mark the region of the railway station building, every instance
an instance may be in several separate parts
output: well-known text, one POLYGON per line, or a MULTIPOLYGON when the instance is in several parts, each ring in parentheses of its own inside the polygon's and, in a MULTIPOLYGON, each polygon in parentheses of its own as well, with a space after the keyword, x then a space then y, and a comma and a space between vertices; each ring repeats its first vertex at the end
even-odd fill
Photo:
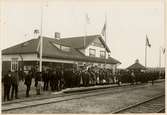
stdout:
MULTIPOLYGON (((79 68, 84 66, 89 67, 94 66, 92 67, 105 68, 110 69, 115 73, 117 66, 122 63, 112 57, 111 56, 111 52, 110 50, 103 39, 101 35, 95 35, 75 37, 65 38, 60 38, 60 34, 56 33, 54 38, 46 37, 43 36, 43 40, 42 59, 42 67, 45 68, 59 68, 68 69, 75 67, 75 68, 79 68)), ((9 70, 13 71, 16 70, 22 70, 26 71, 31 69, 35 67, 39 69, 40 54, 39 56, 40 50, 40 37, 38 37, 22 43, 21 43, 9 48, 2 50, 2 75, 3 75, 9 70)))

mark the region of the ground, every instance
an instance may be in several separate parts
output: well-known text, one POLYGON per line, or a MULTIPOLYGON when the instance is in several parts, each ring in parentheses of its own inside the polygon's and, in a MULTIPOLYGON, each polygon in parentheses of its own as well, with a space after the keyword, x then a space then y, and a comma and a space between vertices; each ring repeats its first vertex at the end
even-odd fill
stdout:
POLYGON ((94 96, 90 97, 83 98, 60 102, 58 103, 47 104, 34 107, 31 107, 18 110, 13 110, 5 113, 110 113, 115 110, 132 104, 138 102, 143 101, 141 100, 147 99, 158 94, 164 93, 165 91, 165 84, 164 82, 160 82, 153 85, 150 83, 141 88, 140 88, 133 90, 124 91, 122 87, 122 91, 118 93, 112 93, 112 92, 107 94, 94 96))

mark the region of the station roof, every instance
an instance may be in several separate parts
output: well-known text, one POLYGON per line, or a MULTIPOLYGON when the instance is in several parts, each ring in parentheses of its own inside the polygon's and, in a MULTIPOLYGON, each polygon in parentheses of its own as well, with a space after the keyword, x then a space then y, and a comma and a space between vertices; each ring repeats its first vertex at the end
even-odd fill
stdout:
MULTIPOLYGON (((115 64, 120 63, 119 61, 111 57, 110 57, 107 59, 86 56, 79 51, 79 50, 82 46, 83 45, 73 45, 75 44, 71 42, 78 38, 75 37, 74 40, 73 38, 69 38, 69 43, 67 38, 65 38, 61 40, 55 39, 56 38, 43 37, 43 50, 42 54, 44 58, 48 58, 63 59, 73 60, 82 61, 95 62, 99 63, 103 63, 105 62, 111 64, 115 64), (59 46, 63 46, 69 50, 67 51, 63 51, 55 45, 55 44, 59 46)), ((22 43, 6 49, 2 50, 2 55, 19 54, 28 54, 35 53, 39 54, 40 50, 40 43, 39 45, 40 39, 38 38, 36 39, 32 39, 28 41, 22 43)), ((88 36, 87 41, 87 45, 91 43, 92 40, 88 36)), ((81 43, 81 40, 78 40, 77 43, 77 44, 81 43)), ((96 34, 95 36, 97 37, 96 34)), ((76 42, 74 43, 76 44, 76 42)))
POLYGON ((138 60, 135 60, 137 61, 126 69, 133 70, 145 70, 146 68, 141 64, 140 64, 138 60))
POLYGON ((16 45, 3 50, 2 51, 2 55, 18 54, 22 54, 33 53, 37 53, 37 50, 39 39, 32 39, 30 40, 16 45))
POLYGON ((108 52, 110 52, 109 48, 108 47, 103 39, 101 35, 90 35, 88 36, 84 37, 86 36, 73 37, 63 38, 59 40, 63 43, 65 43, 74 48, 81 49, 83 49, 84 47, 84 46, 83 42, 85 38, 85 48, 90 45, 95 39, 99 39, 108 52))

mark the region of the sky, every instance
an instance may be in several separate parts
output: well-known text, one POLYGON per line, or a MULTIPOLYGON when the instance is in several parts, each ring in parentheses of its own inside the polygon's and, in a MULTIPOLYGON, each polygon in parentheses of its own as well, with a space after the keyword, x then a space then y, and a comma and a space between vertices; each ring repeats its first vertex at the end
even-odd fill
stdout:
MULTIPOLYGON (((61 32, 61 37, 84 36, 85 34, 85 23, 86 25, 87 36, 88 35, 100 34, 102 30, 105 20, 105 15, 107 22, 107 44, 110 48, 112 57, 118 60, 122 63, 118 68, 125 68, 129 66, 134 63, 136 59, 139 59, 139 62, 144 65, 145 63, 145 46, 146 34, 148 37, 152 48, 147 48, 147 67, 159 67, 160 51, 165 45, 164 28, 164 0, 1 0, 0 20, 1 44, 1 50, 15 45, 24 41, 30 40, 34 37, 33 33, 34 29, 40 29, 41 25, 41 5, 43 8, 43 12, 42 31, 44 36, 54 37, 54 32, 61 32), (88 14, 90 20, 90 24, 86 24, 86 14, 88 14)), ((164 66, 165 55, 163 55, 161 51, 161 66, 164 66)))

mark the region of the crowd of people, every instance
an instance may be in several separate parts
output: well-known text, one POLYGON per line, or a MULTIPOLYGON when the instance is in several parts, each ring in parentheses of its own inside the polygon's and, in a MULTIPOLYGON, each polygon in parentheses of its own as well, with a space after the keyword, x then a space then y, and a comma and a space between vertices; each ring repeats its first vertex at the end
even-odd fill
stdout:
POLYGON ((113 83, 115 82, 114 78, 115 76, 113 75, 111 70, 103 69, 97 70, 91 69, 93 68, 85 69, 81 69, 77 70, 73 68, 71 69, 65 69, 67 70, 61 69, 46 69, 41 72, 37 71, 31 70, 27 72, 27 71, 21 74, 20 75, 18 71, 11 72, 10 70, 3 78, 4 90, 4 100, 12 100, 15 93, 15 98, 18 99, 18 87, 20 79, 24 81, 24 83, 26 86, 26 97, 28 97, 31 95, 29 94, 32 84, 32 78, 33 80, 34 78, 37 95, 41 95, 41 91, 49 91, 47 90, 54 91, 59 91, 63 89, 68 88, 84 86, 86 87, 89 86, 101 84, 106 84, 113 83), (11 99, 10 96, 10 91, 11 93, 11 99))
POLYGON ((147 83, 149 81, 153 82, 152 83, 153 85, 155 80, 160 78, 160 76, 164 78, 165 77, 165 73, 161 73, 157 71, 141 71, 137 70, 135 71, 133 70, 129 71, 123 70, 119 72, 117 76, 118 82, 121 81, 123 83, 129 83, 133 84, 142 83, 147 83))
POLYGON ((3 78, 4 90, 4 100, 12 100, 15 93, 15 98, 18 99, 18 92, 19 78, 21 78, 26 86, 26 97, 28 97, 31 95, 29 94, 32 84, 32 79, 34 79, 35 83, 36 84, 32 87, 36 87, 36 94, 39 95, 41 94, 41 91, 49 91, 47 90, 54 91, 59 91, 63 89, 68 88, 84 86, 84 87, 96 85, 109 84, 114 83, 118 83, 118 85, 122 85, 120 84, 128 82, 133 84, 138 82, 142 82, 151 80, 147 78, 151 78, 152 81, 155 80, 158 73, 148 73, 129 71, 128 72, 124 71, 119 71, 115 74, 113 74, 111 70, 107 69, 96 69, 92 68, 84 69, 78 69, 71 68, 73 69, 65 69, 67 70, 61 69, 46 69, 41 72, 37 71, 31 70, 22 74, 18 74, 18 72, 17 71, 13 72, 9 71, 3 78), (10 89, 11 91, 11 99, 10 96, 10 89), (155 76, 153 77, 148 77, 150 76, 155 76))

